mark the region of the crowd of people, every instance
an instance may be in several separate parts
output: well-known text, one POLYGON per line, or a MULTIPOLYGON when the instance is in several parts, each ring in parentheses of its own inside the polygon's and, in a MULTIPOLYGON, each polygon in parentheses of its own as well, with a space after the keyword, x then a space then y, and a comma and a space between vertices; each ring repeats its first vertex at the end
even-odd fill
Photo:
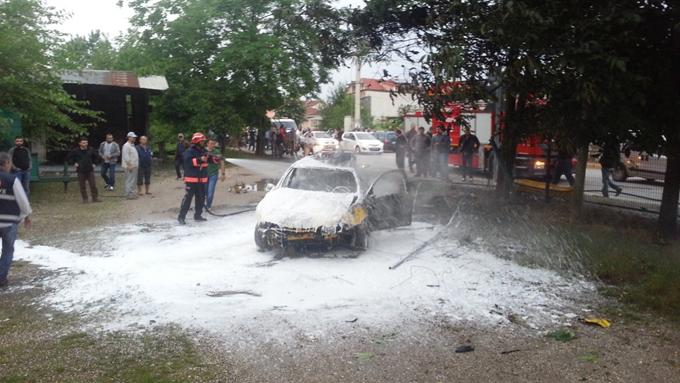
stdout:
POLYGON ((105 182, 104 190, 114 192, 116 183, 116 169, 120 158, 125 177, 124 184, 124 194, 127 199, 136 199, 141 195, 148 195, 152 194, 150 190, 152 162, 152 152, 146 136, 139 137, 133 132, 129 132, 126 137, 126 141, 122 148, 115 142, 112 134, 107 134, 105 140, 99 146, 97 151, 89 146, 89 141, 87 137, 81 137, 78 142, 78 146, 67 155, 67 162, 75 167, 83 204, 91 201, 96 203, 101 202, 95 178, 95 165, 101 165, 101 176, 105 182))
MULTIPOLYGON (((449 180, 449 164, 448 160, 451 149, 451 142, 449 136, 449 130, 443 126, 433 128, 427 133, 424 127, 416 128, 414 124, 407 133, 403 133, 400 129, 396 130, 397 137, 395 148, 397 167, 404 171, 407 159, 409 171, 417 177, 438 177, 445 180, 449 180)), ((461 137, 456 151, 462 155, 462 176, 464 181, 473 179, 472 157, 478 151, 480 143, 476 136, 470 132, 470 128, 464 128, 464 133, 461 137)))

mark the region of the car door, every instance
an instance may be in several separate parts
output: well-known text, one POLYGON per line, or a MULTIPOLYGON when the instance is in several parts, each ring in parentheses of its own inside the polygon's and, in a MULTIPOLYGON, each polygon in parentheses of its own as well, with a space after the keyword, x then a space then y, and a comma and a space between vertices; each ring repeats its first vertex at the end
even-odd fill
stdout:
POLYGON ((344 133, 342 138, 342 149, 345 150, 353 150, 355 145, 355 138, 353 133, 344 133))
POLYGON ((365 202, 368 212, 368 220, 371 230, 378 230, 410 225, 412 220, 413 200, 407 190, 405 177, 401 171, 397 170, 393 170, 381 174, 373 183, 369 188, 365 202))

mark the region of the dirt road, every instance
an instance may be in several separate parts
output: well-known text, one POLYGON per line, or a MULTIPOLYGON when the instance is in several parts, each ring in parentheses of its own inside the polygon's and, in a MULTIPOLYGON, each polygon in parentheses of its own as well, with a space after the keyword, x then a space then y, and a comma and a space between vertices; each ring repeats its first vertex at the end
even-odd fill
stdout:
MULTIPOLYGON (((375 234, 372 251, 359 255, 342 250, 291 258, 254 251, 251 235, 254 216, 245 214, 235 218, 208 217, 209 223, 180 227, 174 222, 183 191, 181 182, 161 172, 152 188, 153 194, 131 202, 110 196, 100 209, 104 212, 90 227, 57 227, 50 236, 35 235, 34 243, 48 247, 18 245, 19 262, 12 275, 13 286, 0 293, 0 381, 147 381, 300 382, 602 381, 623 382, 645 381, 680 382, 680 337, 677 325, 600 297, 585 279, 519 265, 483 252, 473 238, 463 241, 453 234, 449 241, 429 248, 424 256, 393 272, 386 268, 422 241, 437 223, 419 222, 412 228, 375 234), (578 317, 607 317, 614 325, 607 329, 580 323, 578 317), (143 365, 124 360, 145 360, 143 365)), ((257 202, 264 192, 234 193, 233 185, 252 185, 263 177, 247 170, 233 166, 226 181, 219 186, 214 205, 220 211, 257 202)), ((95 213, 67 200, 63 213, 65 222, 95 213)), ((51 220, 40 212, 58 208, 36 204, 37 231, 51 220)))

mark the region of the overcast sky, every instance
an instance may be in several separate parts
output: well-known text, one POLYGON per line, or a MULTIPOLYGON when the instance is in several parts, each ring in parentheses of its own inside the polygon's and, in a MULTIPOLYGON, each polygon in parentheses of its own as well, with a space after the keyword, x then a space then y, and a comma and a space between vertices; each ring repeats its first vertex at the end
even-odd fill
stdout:
MULTIPOLYGON (((116 4, 118 0, 44 0, 47 5, 66 12, 68 18, 56 28, 61 32, 73 35, 85 35, 94 30, 100 30, 112 39, 125 32, 129 25, 128 20, 134 13, 127 7, 120 8, 116 4)), ((332 89, 339 84, 352 81, 355 75, 353 67, 342 67, 333 73, 331 83, 322 85, 321 98, 327 97, 332 89)), ((372 77, 377 78, 381 77, 383 68, 387 68, 391 74, 404 78, 406 74, 399 63, 391 64, 375 64, 362 68, 362 77, 372 77)), ((341 6, 349 5, 360 6, 364 4, 362 0, 339 0, 335 3, 341 6)))

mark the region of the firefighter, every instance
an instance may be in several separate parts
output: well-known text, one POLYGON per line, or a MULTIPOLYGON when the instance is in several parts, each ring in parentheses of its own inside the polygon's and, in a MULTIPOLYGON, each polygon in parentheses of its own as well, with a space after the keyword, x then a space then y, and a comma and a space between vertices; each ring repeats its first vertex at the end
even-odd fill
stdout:
POLYGON ((186 193, 182 201, 178 221, 182 225, 186 224, 185 219, 193 198, 195 197, 194 216, 194 221, 207 221, 201 215, 204 208, 206 186, 208 181, 207 169, 208 165, 208 155, 204 148, 206 137, 202 133, 198 132, 193 134, 191 141, 191 146, 183 153, 184 179, 186 193))

